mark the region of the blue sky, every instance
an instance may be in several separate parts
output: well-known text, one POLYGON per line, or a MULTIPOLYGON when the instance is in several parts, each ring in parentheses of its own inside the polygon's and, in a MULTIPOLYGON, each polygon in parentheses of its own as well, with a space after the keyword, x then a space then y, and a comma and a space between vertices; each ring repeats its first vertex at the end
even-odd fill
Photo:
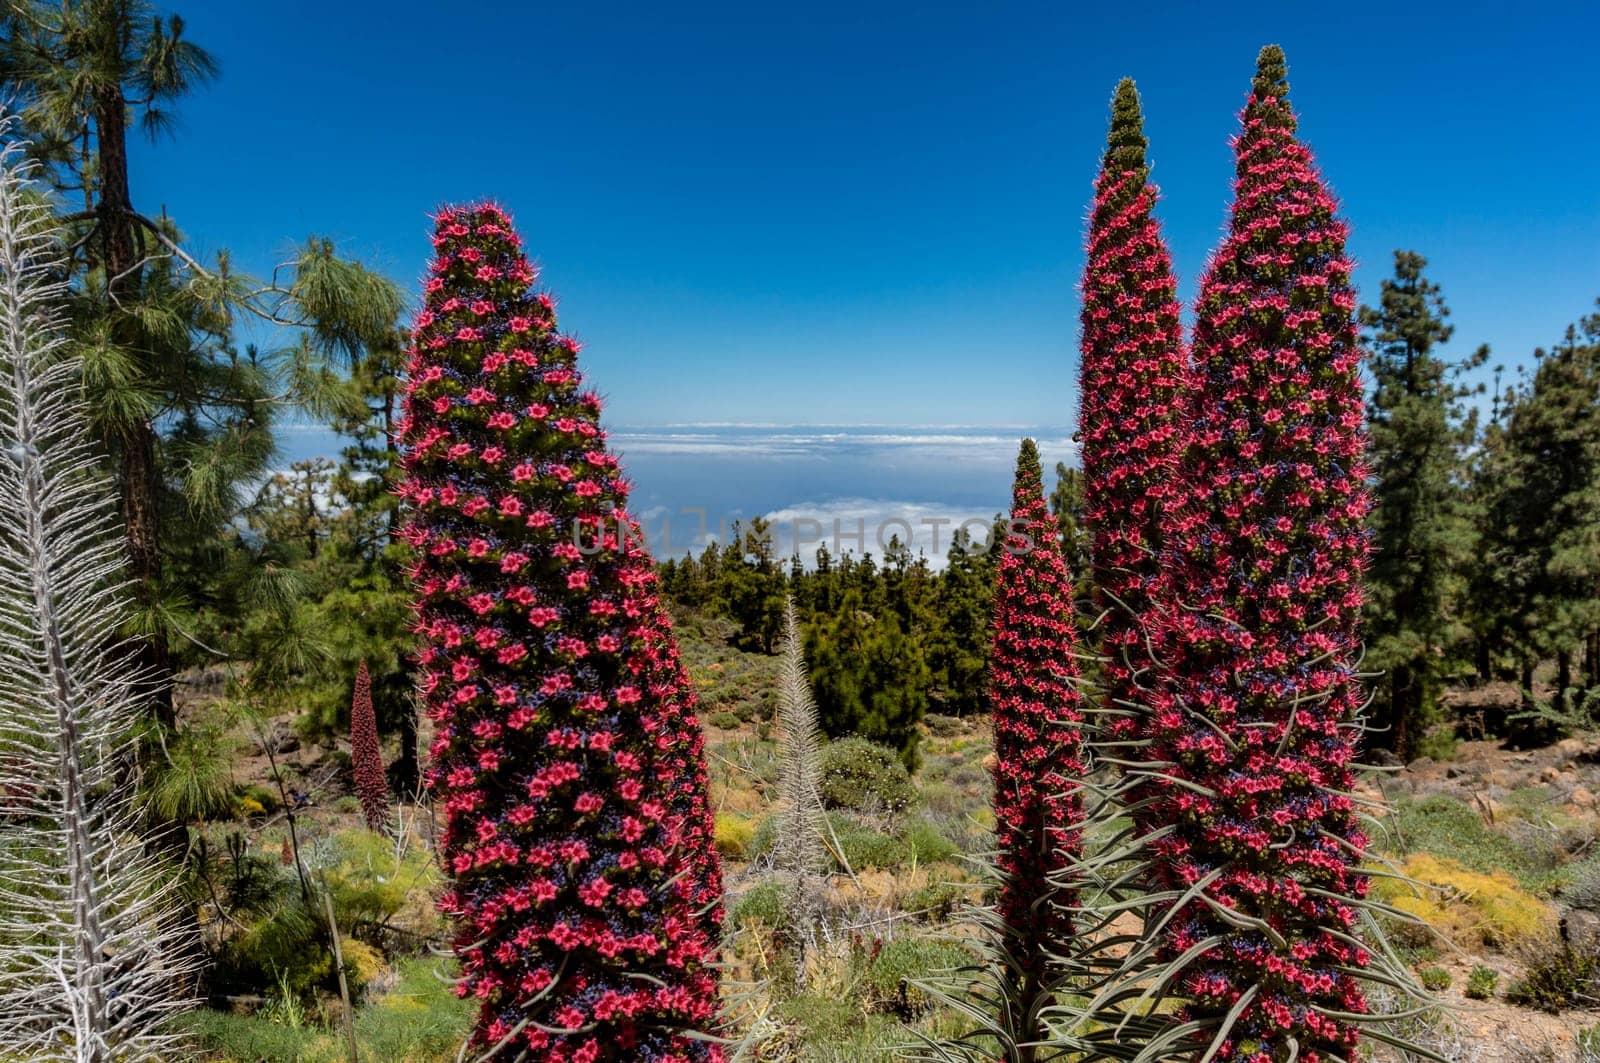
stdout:
POLYGON ((1487 341, 1512 365, 1591 307, 1600 290, 1600 84, 1591 73, 1600 15, 1580 4, 1096 4, 662 4, 549 4, 374 0, 240 4, 193 0, 172 5, 223 65, 221 80, 184 103, 176 138, 135 149, 135 201, 148 212, 165 205, 203 251, 229 247, 244 268, 263 273, 304 235, 327 234, 413 291, 427 253, 428 211, 443 200, 492 196, 511 208, 560 305, 563 325, 585 340, 589 376, 607 395, 612 423, 1070 424, 1075 406, 1077 286, 1086 206, 1115 80, 1127 74, 1140 83, 1165 225, 1187 297, 1223 225, 1231 174, 1229 138, 1261 43, 1283 44, 1302 128, 1351 219, 1363 298, 1372 301, 1397 246, 1424 252, 1454 311, 1459 354, 1487 341))

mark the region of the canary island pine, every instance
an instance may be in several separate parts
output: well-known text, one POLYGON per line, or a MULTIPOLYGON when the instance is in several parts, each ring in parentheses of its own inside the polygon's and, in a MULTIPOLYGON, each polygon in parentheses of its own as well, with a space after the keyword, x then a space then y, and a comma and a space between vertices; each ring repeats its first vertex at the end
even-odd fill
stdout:
POLYGON ((1084 479, 1085 518, 1090 530, 1090 557, 1102 616, 1099 627, 1105 707, 1102 741, 1109 744, 1138 733, 1135 710, 1150 672, 1147 633, 1163 575, 1159 528, 1162 506, 1176 489, 1178 454, 1184 429, 1185 365, 1175 281, 1169 252, 1153 214, 1159 192, 1150 182, 1139 97, 1132 79, 1122 79, 1115 91, 1107 146, 1096 182, 1083 280, 1079 431, 1084 479))
POLYGON ((350 736, 352 769, 357 793, 368 829, 381 833, 387 830, 389 811, 389 793, 371 694, 370 678, 366 663, 363 659, 358 665, 351 703, 350 736))
POLYGON ((724 1055, 714 1039, 720 871, 712 844, 702 749, 692 693, 657 593, 654 565, 625 507, 627 487, 599 425, 600 399, 582 386, 576 341, 557 333, 553 300, 534 288, 536 276, 505 213, 482 204, 442 210, 414 341, 402 433, 405 499, 413 513, 404 533, 415 550, 422 695, 438 731, 426 779, 446 817, 440 852, 455 882, 440 903, 459 923, 460 992, 481 1000, 474 1051, 497 1060, 710 1062, 724 1055))
POLYGON ((1297 139, 1281 49, 1263 48, 1236 145, 1237 169, 1229 231, 1201 284, 1192 354, 1196 391, 1180 499, 1164 525, 1180 607, 1165 612, 1150 730, 1153 769, 1173 783, 1160 788, 1151 820, 1170 827, 1153 841, 1156 882, 1182 897, 1165 915, 1163 952, 1177 968, 1184 1008, 1171 1034, 1210 1059, 1270 1063, 1355 1059, 1370 954, 1355 935, 1368 880, 1360 868, 1366 844, 1352 797, 1362 691, 1357 673, 1361 581, 1368 554, 1362 387, 1346 229, 1305 145, 1297 139))
POLYGON ((1039 458, 1033 439, 1024 439, 1018 456, 1010 521, 998 561, 989 682, 989 696, 995 748, 993 805, 1001 886, 996 911, 1013 982, 1008 994, 1013 1035, 1022 1044, 1037 1038, 1041 1001, 1061 976, 1059 958, 1066 956, 1073 933, 1072 896, 1047 896, 1049 881, 1061 878, 1076 862, 1082 843, 1083 802, 1077 788, 1086 771, 1078 690, 1071 579, 1055 537, 1057 525, 1043 498, 1039 458))

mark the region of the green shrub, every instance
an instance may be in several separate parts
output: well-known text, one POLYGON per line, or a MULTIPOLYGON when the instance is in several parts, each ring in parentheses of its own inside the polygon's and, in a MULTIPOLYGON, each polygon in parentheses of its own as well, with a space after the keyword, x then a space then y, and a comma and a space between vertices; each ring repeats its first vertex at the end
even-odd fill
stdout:
POLYGON ((967 898, 972 886, 963 883, 944 881, 931 882, 907 897, 904 906, 905 910, 931 923, 941 923, 947 921, 967 898))
POLYGON ((1555 1013, 1592 1002, 1600 979, 1600 957, 1577 952, 1569 943, 1564 943, 1560 951, 1551 958, 1535 963, 1507 990, 1506 999, 1512 1003, 1555 1013))
POLYGON ((1494 969, 1481 965, 1475 965, 1469 973, 1465 994, 1467 998, 1477 1000, 1489 1000, 1493 998, 1498 985, 1499 975, 1494 969))
POLYGON ((295 1061, 304 1056, 319 1032, 311 1027, 286 1025, 263 1015, 233 1015, 200 1008, 185 1018, 203 1058, 232 1063, 256 1063, 260 1061, 295 1061))
POLYGON ((1420 758, 1425 757, 1440 762, 1450 762, 1458 755, 1460 743, 1452 727, 1445 727, 1433 731, 1423 736, 1417 744, 1415 755, 1420 758))
POLYGON ((274 855, 246 853, 222 865, 212 876, 230 903, 232 932, 218 945, 211 979, 218 991, 238 993, 273 991, 301 997, 318 988, 331 989, 335 981, 322 890, 330 895, 341 934, 355 939, 345 959, 355 989, 382 970, 382 956, 372 945, 402 930, 407 944, 438 931, 439 919, 432 900, 440 873, 424 851, 413 847, 397 857, 393 841, 363 829, 344 831, 301 851, 310 870, 313 893, 309 902, 302 896, 299 878, 274 855))
POLYGON ((1570 907, 1589 912, 1600 912, 1600 861, 1590 859, 1570 866, 1567 871, 1566 882, 1560 892, 1562 898, 1570 907))
POLYGON ((1580 1058, 1586 1061, 1600 1057, 1600 1026, 1590 1026, 1580 1031, 1577 1037, 1577 1044, 1582 1054, 1580 1058))
POLYGON ((911 849, 902 841, 843 815, 833 814, 827 818, 845 859, 853 870, 872 869, 893 870, 908 862, 912 854, 911 849))
POLYGON ((394 841, 368 830, 358 829, 340 832, 329 841, 335 855, 319 875, 332 895, 336 917, 342 931, 356 932, 382 925, 397 925, 416 933, 430 933, 438 924, 432 898, 440 879, 437 866, 420 846, 410 847, 397 857, 394 841))
POLYGON ((822 774, 821 790, 826 807, 856 810, 882 810, 898 814, 916 799, 915 787, 898 753, 858 737, 850 736, 828 743, 822 750, 820 763, 822 774))
MULTIPOLYGON (((871 868, 892 871, 912 859, 913 850, 907 843, 840 812, 830 812, 827 816, 827 825, 832 836, 824 839, 834 868, 840 870, 833 848, 835 840, 852 870, 871 868)), ((747 859, 757 860, 771 852, 776 836, 775 817, 769 816, 762 820, 746 848, 747 859)))
POLYGON ((1418 972, 1421 983, 1428 990, 1434 992, 1441 992, 1449 988, 1453 980, 1450 970, 1440 966, 1428 966, 1418 972))
POLYGON ((904 841, 919 864, 928 864, 956 859, 960 854, 958 847, 950 841, 931 823, 924 819, 918 819, 907 825, 902 836, 904 841))
POLYGON ((964 948, 952 942, 903 935, 885 943, 868 968, 864 985, 867 1007, 876 1010, 892 1011, 905 1020, 929 1010, 933 1003, 925 992, 914 984, 939 972, 965 966, 973 962, 973 956, 964 948))
POLYGON ((737 729, 742 721, 740 717, 731 711, 722 710, 712 713, 708 718, 708 722, 714 727, 724 730, 732 730, 737 729))
POLYGON ((276 787, 261 784, 237 785, 234 792, 234 816, 238 818, 276 812, 282 807, 281 797, 276 787))
POLYGON ((396 986, 356 1012, 357 1040, 376 1062, 391 1063, 416 1059, 454 1059, 456 1050, 470 1030, 476 1009, 473 1001, 459 999, 444 976, 452 971, 452 965, 433 958, 416 958, 401 963, 397 969, 398 980, 396 986))
POLYGON ((788 1022, 793 1024, 807 1042, 835 1044, 846 1041, 851 1035, 853 1028, 861 1023, 862 1015, 857 1005, 844 994, 834 995, 807 995, 797 996, 783 1002, 779 1007, 779 1014, 788 1022))
POLYGON ((717 812, 714 819, 714 841, 718 850, 723 856, 733 859, 744 859, 751 854, 753 843, 757 833, 757 826, 747 818, 734 813, 717 812))
POLYGON ((1420 800, 1400 800, 1386 824, 1388 836, 1380 841, 1406 854, 1425 853, 1453 860, 1474 871, 1489 874, 1499 871, 1509 872, 1526 889, 1537 892, 1549 886, 1549 862, 1531 859, 1527 849, 1506 836, 1486 826, 1477 811, 1461 801, 1442 795, 1433 795, 1420 800))
POLYGON ((729 913, 729 919, 736 927, 745 928, 756 922, 768 927, 776 927, 780 925, 788 898, 787 892, 781 883, 769 880, 757 884, 749 889, 734 902, 729 913))

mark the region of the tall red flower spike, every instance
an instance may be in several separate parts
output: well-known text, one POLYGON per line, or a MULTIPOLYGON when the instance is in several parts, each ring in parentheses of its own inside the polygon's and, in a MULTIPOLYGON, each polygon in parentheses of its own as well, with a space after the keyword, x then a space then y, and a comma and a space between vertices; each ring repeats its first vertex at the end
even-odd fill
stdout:
POLYGON ((370 675, 363 659, 358 665, 351 705, 350 733, 352 765, 356 789, 367 826, 375 832, 383 832, 388 828, 389 792, 381 751, 370 687, 370 675))
POLYGON ((440 852, 455 881, 440 906, 459 922, 460 992, 482 1001, 474 1047, 498 1060, 713 1063, 724 1053, 705 1038, 716 1018, 720 871, 712 840, 701 739, 691 691, 657 592, 654 564, 624 506, 628 488, 599 426, 600 399, 582 388, 575 341, 557 333, 553 299, 533 289, 536 275, 506 214, 491 204, 441 210, 423 308, 417 320, 401 436, 406 477, 401 492, 414 514, 404 533, 415 550, 423 698, 438 731, 426 780, 447 814, 440 852))
POLYGON ((1083 283, 1079 432, 1084 478, 1084 498, 1095 584, 1105 614, 1100 627, 1107 708, 1103 740, 1114 743, 1138 732, 1129 706, 1144 702, 1140 687, 1150 680, 1149 630, 1162 579, 1159 526, 1162 507, 1176 490, 1178 456, 1184 432, 1185 360, 1171 257, 1152 212, 1159 193, 1150 183, 1139 98, 1133 80, 1123 79, 1116 88, 1107 148, 1096 184, 1083 283))
POLYGON ((1368 553, 1362 391, 1346 229, 1306 147, 1296 139, 1282 51, 1263 48, 1236 147, 1237 173, 1229 233, 1203 280, 1192 349, 1197 392, 1181 510, 1167 525, 1181 607, 1171 610, 1160 645, 1162 681, 1153 709, 1153 762, 1184 784, 1161 787, 1154 819, 1173 828, 1156 842, 1155 866, 1166 887, 1200 893, 1173 915, 1165 937, 1169 958, 1211 941, 1182 977, 1187 1014, 1222 1044, 1215 1059, 1249 1061, 1354 1059, 1359 1023, 1339 1016, 1368 1011, 1357 973, 1369 962, 1350 935, 1369 882, 1356 864, 1366 845, 1350 798, 1362 695, 1356 670, 1362 574, 1368 553))
POLYGON ((1080 850, 1083 807, 1076 787, 1086 771, 1074 657, 1076 646, 1071 579, 1056 541, 1057 524, 1043 499, 1039 458, 1033 439, 1023 439, 1017 463, 1011 521, 998 561, 989 685, 995 755, 993 804, 1002 884, 997 907, 1014 976, 1019 983, 1010 997, 1018 1021, 1032 1014, 1032 1004, 1053 980, 1053 957, 1062 957, 1073 932, 1069 896, 1044 903, 1047 879, 1067 869, 1080 850))

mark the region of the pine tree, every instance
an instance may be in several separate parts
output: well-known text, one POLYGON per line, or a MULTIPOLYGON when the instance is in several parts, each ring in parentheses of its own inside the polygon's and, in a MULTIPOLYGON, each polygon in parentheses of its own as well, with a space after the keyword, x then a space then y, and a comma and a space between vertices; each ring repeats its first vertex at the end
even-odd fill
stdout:
POLYGON ((460 992, 482 1001, 474 1044, 495 1059, 714 1061, 722 1050, 702 1036, 715 1022, 720 873, 711 839, 702 748, 692 693, 657 594, 654 567, 625 505, 627 488, 599 425, 600 398, 581 388, 576 342, 557 333, 552 299, 533 290, 535 275, 504 212, 487 204, 441 211, 423 309, 418 316, 401 435, 408 477, 401 489, 415 516, 402 533, 417 552, 421 690, 438 731, 427 779, 447 817, 440 853, 455 882, 440 904, 459 921, 460 992))
MULTIPOLYGON (((824 731, 833 738, 854 734, 899 751, 908 768, 916 766, 920 733, 917 728, 927 709, 930 674, 920 642, 902 628, 899 618, 880 601, 870 611, 863 591, 853 587, 845 590, 833 616, 819 615, 806 631, 806 655, 812 665, 813 686, 824 731)), ((857 574, 871 580, 875 571, 869 560, 849 566, 844 575, 857 574)))
POLYGON ((989 624, 994 583, 992 555, 985 549, 975 549, 969 531, 957 528, 946 556, 947 564, 935 588, 932 614, 938 621, 928 640, 928 660, 940 711, 957 717, 982 710, 987 704, 985 684, 988 662, 989 624))
POLYGON ((1159 194, 1150 181, 1139 98, 1133 82, 1124 78, 1116 88, 1107 146, 1096 185, 1083 283, 1080 421, 1086 519, 1094 586, 1102 608, 1101 639, 1110 739, 1132 735, 1136 724, 1127 707, 1141 701, 1140 688, 1150 668, 1147 633, 1162 579, 1160 521, 1164 505, 1176 488, 1177 454, 1184 422, 1185 368, 1175 283, 1169 253, 1152 212, 1159 194))
POLYGON ((1202 281, 1193 346, 1194 397, 1181 496, 1167 510, 1163 528, 1179 607, 1164 612, 1150 725, 1152 773, 1173 782, 1158 788, 1148 819, 1166 826, 1152 838, 1157 884, 1182 898, 1162 918, 1169 979, 1187 1001, 1172 1035, 1189 1045, 1211 1045, 1216 1060, 1354 1059, 1359 1025, 1348 1016, 1368 1011, 1361 983, 1369 958, 1352 936, 1368 880, 1359 867, 1365 845, 1351 793, 1362 696, 1357 669, 1368 512, 1360 357, 1343 221, 1295 127, 1281 49, 1263 48, 1237 141, 1237 178, 1228 234, 1202 281))
POLYGON ((1373 552, 1365 611, 1369 667, 1384 671, 1387 696, 1375 721, 1374 737, 1408 759, 1414 755, 1436 707, 1447 644, 1452 640, 1451 606, 1475 536, 1461 469, 1476 433, 1475 418, 1462 404, 1470 392, 1453 381, 1453 370, 1482 364, 1484 351, 1458 366, 1450 366, 1433 349, 1448 341, 1454 329, 1444 321, 1449 313, 1437 286, 1423 277, 1426 260, 1415 252, 1396 251, 1394 278, 1384 280, 1379 308, 1362 307, 1358 318, 1369 331, 1367 360, 1373 383, 1368 409, 1370 460, 1376 483, 1372 520, 1373 552))
POLYGON ((1555 657, 1557 668, 1555 699, 1543 711, 1561 724, 1578 724, 1574 663, 1600 628, 1600 502, 1600 313, 1569 329, 1563 341, 1549 351, 1536 352, 1537 366, 1529 383, 1515 394, 1482 472, 1486 474, 1484 554, 1487 560, 1478 583, 1479 609, 1497 615, 1522 663, 1525 704, 1530 711, 1538 707, 1532 691, 1532 670, 1537 659, 1555 657))
POLYGON ((366 663, 363 659, 359 662, 351 702, 350 723, 351 760, 357 793, 368 828, 380 833, 387 831, 389 810, 389 791, 382 756, 371 693, 371 683, 366 663))
POLYGON ((1082 802, 1076 790, 1086 771, 1074 658, 1076 642, 1069 575, 1055 541, 1056 525, 1043 497, 1039 459, 1033 439, 1024 439, 1019 449, 1009 530, 998 557, 989 684, 995 755, 993 803, 1002 886, 996 906, 1015 985, 1008 996, 1012 1012, 1008 1025, 1018 1043, 1034 1042, 1041 1034, 1039 1007, 1059 975, 1055 958, 1065 955, 1073 930, 1070 897, 1055 898, 1058 903, 1039 903, 1047 880, 1070 868, 1081 847, 1082 802))

